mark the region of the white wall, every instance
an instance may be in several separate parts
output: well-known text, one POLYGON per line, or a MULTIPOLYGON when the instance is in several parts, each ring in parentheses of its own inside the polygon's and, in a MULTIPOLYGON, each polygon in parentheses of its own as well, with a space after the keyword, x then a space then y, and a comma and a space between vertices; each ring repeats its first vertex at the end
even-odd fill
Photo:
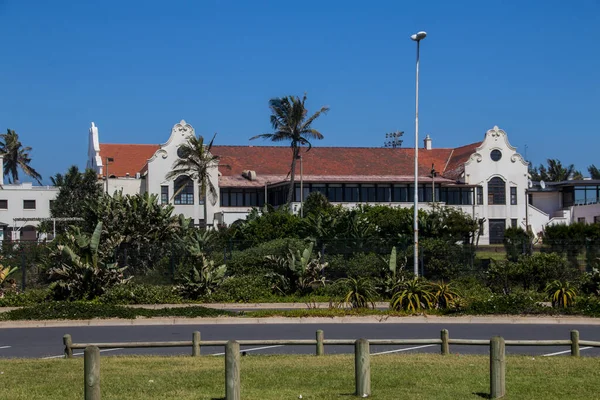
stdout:
MULTIPOLYGON (((108 193, 112 195, 114 193, 120 191, 125 195, 132 195, 139 194, 143 193, 143 184, 142 179, 130 178, 109 178, 108 181, 108 193)), ((102 183, 103 190, 106 191, 107 187, 106 179, 102 183)))
POLYGON ((50 218, 50 200, 54 200, 58 193, 59 189, 51 186, 34 186, 30 183, 23 183, 18 185, 8 184, 4 185, 0 192, 0 200, 8 200, 8 209, 0 209, 0 222, 7 224, 9 228, 13 228, 17 229, 26 226, 31 226, 38 227, 39 221, 14 222, 13 218, 50 218), (36 200, 35 209, 23 209, 24 200, 36 200))
POLYGON ((517 219, 520 227, 525 219, 526 190, 528 179, 528 164, 509 142, 505 131, 496 126, 486 132, 483 142, 465 164, 464 176, 461 180, 466 183, 483 187, 483 207, 477 209, 478 218, 487 218, 484 234, 480 240, 481 244, 489 244, 489 219, 505 219, 507 228, 511 223, 511 219, 517 219), (505 182, 505 189, 506 205, 488 205, 488 182, 495 177, 501 177, 505 182), (510 187, 517 187, 517 205, 511 206, 510 187), (499 150, 503 156, 498 161, 494 161, 490 156, 493 150, 499 150))
POLYGON ((532 205, 550 215, 551 217, 557 211, 561 210, 561 193, 557 191, 551 192, 532 192, 532 205))
POLYGON ((600 217, 600 204, 591 204, 589 205, 575 206, 571 207, 572 216, 571 217, 571 222, 578 222, 580 218, 584 218, 586 223, 591 224, 595 222, 593 217, 600 217))

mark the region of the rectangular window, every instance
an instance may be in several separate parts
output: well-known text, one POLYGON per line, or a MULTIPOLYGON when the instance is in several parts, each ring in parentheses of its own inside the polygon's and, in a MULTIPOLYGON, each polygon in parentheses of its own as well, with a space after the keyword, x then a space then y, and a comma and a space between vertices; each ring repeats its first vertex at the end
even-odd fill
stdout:
POLYGON ((477 200, 477 204, 479 205, 483 205, 483 187, 479 186, 476 189, 477 200))
POLYGON ((221 206, 226 207, 228 207, 230 203, 229 200, 229 189, 221 189, 220 197, 221 201, 221 206))
POLYGON ((511 205, 517 205, 517 187, 510 187, 510 197, 511 205))
POLYGON ((168 204, 169 202, 169 189, 168 185, 162 185, 161 188, 161 204, 168 204))
POLYGON ((244 205, 243 203, 244 197, 243 193, 241 190, 235 191, 232 190, 230 194, 230 206, 234 207, 238 206, 240 207, 244 205))
POLYGON ((373 185, 361 185, 361 194, 360 201, 363 202, 375 202, 376 200, 376 193, 375 186, 373 185))
POLYGON ((600 216, 594 216, 594 223, 599 224, 600 224, 600 216))
POLYGON ((328 188, 328 198, 330 202, 342 202, 343 200, 343 189, 341 184, 330 184, 328 188))
POLYGON ((8 200, 0 200, 0 209, 8 209, 8 200))
POLYGON ((518 222, 518 220, 516 219, 511 219, 511 227, 513 228, 517 228, 518 222))
POLYGON ((394 185, 393 190, 393 201, 396 202, 407 202, 408 200, 408 189, 406 185, 394 185))
POLYGON ((578 223, 582 223, 585 224, 586 222, 586 221, 585 217, 578 217, 577 221, 578 223))
POLYGON ((23 200, 23 209, 29 209, 31 210, 36 209, 36 200, 23 200))
MULTIPOLYGON (((310 188, 310 192, 319 192, 326 196, 327 196, 327 188, 325 184, 311 184, 310 188)), ((308 185, 304 184, 305 187, 308 185)))
POLYGON ((258 205, 258 196, 256 191, 246 191, 245 194, 245 206, 249 206, 254 207, 258 205))
POLYGON ((347 202, 358 202, 359 200, 359 189, 358 185, 346 185, 344 191, 344 201, 347 202))
POLYGON ((377 186, 376 195, 376 201, 379 202, 390 202, 392 201, 391 194, 391 186, 387 185, 379 185, 377 186))

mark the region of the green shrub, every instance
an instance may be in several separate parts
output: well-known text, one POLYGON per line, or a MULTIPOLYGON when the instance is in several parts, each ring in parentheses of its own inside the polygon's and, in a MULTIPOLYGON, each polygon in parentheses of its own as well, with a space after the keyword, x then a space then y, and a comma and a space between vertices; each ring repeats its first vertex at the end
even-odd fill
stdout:
POLYGON ((339 282, 346 287, 346 292, 341 302, 350 304, 352 308, 369 308, 367 307, 375 308, 375 301, 377 297, 376 287, 371 279, 365 277, 353 278, 352 277, 343 279, 339 282))
POLYGON ((532 314, 549 313, 550 309, 537 304, 535 297, 531 293, 523 292, 517 292, 508 294, 492 294, 486 299, 478 299, 470 301, 465 310, 466 314, 527 314, 532 314))
POLYGON ((444 280, 448 281, 457 278, 461 273, 467 269, 470 262, 470 252, 468 247, 453 243, 446 240, 434 238, 427 238, 420 241, 419 248, 423 265, 423 276, 430 280, 444 280))
POLYGON ((218 288, 225 278, 225 274, 227 270, 226 265, 215 265, 214 261, 208 259, 204 255, 200 254, 197 260, 197 265, 193 265, 188 275, 184 277, 182 284, 176 287, 183 298, 188 299, 196 300, 202 297, 209 296, 218 288))
POLYGON ((273 297, 269 280, 263 276, 251 275, 240 275, 226 278, 223 282, 207 300, 218 302, 258 302, 271 300, 273 297))
POLYGON ((114 287, 110 289, 105 293, 99 297, 99 301, 105 304, 173 304, 181 303, 182 299, 175 290, 173 286, 164 286, 144 284, 128 284, 114 287))
MULTIPOLYGON (((288 238, 284 239, 276 239, 242 251, 236 251, 225 261, 230 275, 256 275, 269 272, 269 263, 266 259, 267 256, 286 256, 289 251, 297 252, 305 249, 307 241, 299 239, 293 239, 288 238)), ((221 260, 215 257, 217 263, 221 260)))
POLYGON ((0 297, 0 307, 16 307, 33 305, 37 304, 42 303, 50 298, 52 292, 48 289, 29 289, 24 292, 7 291, 2 299, 0 297))
POLYGON ((404 310, 414 312, 423 309, 429 309, 433 307, 435 303, 435 293, 430 283, 417 278, 407 281, 399 282, 395 288, 390 304, 390 308, 394 310, 404 310))
POLYGON ((120 306, 103 304, 96 302, 89 302, 79 301, 69 302, 64 301, 60 302, 48 302, 31 306, 23 307, 23 308, 0 314, 1 318, 7 320, 38 320, 61 319, 75 320, 80 319, 103 318, 135 318, 136 314, 136 310, 120 306))
POLYGON ((328 256, 326 259, 329 263, 329 267, 326 271, 328 278, 333 280, 341 278, 352 277, 359 277, 378 278, 382 276, 388 268, 387 263, 378 255, 374 253, 356 253, 347 259, 341 255, 328 256))

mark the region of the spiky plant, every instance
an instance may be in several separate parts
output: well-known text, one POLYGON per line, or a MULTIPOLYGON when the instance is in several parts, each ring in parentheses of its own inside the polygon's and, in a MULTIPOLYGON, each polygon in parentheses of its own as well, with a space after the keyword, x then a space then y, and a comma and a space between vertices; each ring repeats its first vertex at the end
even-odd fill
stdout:
POLYGON ((346 286, 347 290, 346 294, 343 299, 342 303, 350 304, 352 308, 369 308, 367 307, 375 308, 375 300, 377 297, 375 286, 370 279, 363 277, 356 278, 350 277, 341 279, 337 281, 346 286))
POLYGON ((566 308, 572 306, 574 303, 577 293, 576 289, 571 286, 570 282, 556 280, 551 282, 546 286, 545 290, 551 301, 553 307, 558 308, 566 308))
POLYGON ((434 304, 436 308, 441 309, 445 309, 450 308, 455 306, 457 301, 460 301, 461 295, 458 291, 454 289, 450 283, 446 283, 442 281, 438 283, 433 283, 431 286, 434 298, 434 304))
POLYGON ((404 310, 414 312, 419 310, 432 308, 435 298, 431 286, 428 282, 417 279, 414 279, 398 283, 395 288, 390 304, 390 307, 395 310, 404 310))

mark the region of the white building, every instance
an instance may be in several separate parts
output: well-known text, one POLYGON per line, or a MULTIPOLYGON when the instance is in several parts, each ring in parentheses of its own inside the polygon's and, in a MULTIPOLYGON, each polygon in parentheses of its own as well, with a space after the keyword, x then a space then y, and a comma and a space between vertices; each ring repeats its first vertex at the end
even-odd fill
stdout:
MULTIPOLYGON (((119 190, 129 194, 149 192, 158 195, 161 202, 174 204, 176 213, 182 213, 200 225, 230 224, 245 217, 252 208, 264 205, 265 201, 276 206, 284 203, 289 181, 290 149, 286 146, 213 146, 212 152, 221 157, 211 179, 219 194, 218 202, 213 206, 209 200, 205 219, 198 183, 184 176, 173 180, 165 179, 177 157, 178 146, 195 133, 191 125, 182 121, 174 126, 167 141, 161 145, 129 144, 105 144, 100 142, 98 129, 93 123, 89 131, 88 168, 94 168, 103 179, 109 193, 119 190), (173 198, 173 193, 183 186, 183 191, 173 198)), ((530 227, 535 232, 541 232, 547 223, 582 221, 580 214, 572 210, 575 205, 559 199, 567 186, 558 184, 552 189, 538 190, 528 180, 528 164, 510 143, 504 130, 495 127, 485 133, 483 141, 456 148, 434 148, 428 135, 419 153, 419 201, 421 207, 430 207, 433 201, 458 208, 484 221, 484 231, 479 243, 501 243, 505 228, 511 226, 530 227)), ((332 202, 350 207, 360 203, 382 204, 399 207, 413 207, 414 149, 400 148, 317 147, 303 153, 296 172, 297 179, 293 209, 299 210, 302 186, 304 199, 313 191, 322 192, 332 202)), ((586 223, 600 218, 600 205, 588 204, 585 213, 586 223)), ((599 198, 597 185, 595 199, 599 198)))
POLYGON ((50 204, 56 197, 59 189, 51 186, 35 186, 31 183, 9 184, 4 184, 3 158, 0 155, 0 240, 22 240, 32 241, 40 239, 36 229, 40 222, 39 219, 48 218, 50 215, 50 204))

